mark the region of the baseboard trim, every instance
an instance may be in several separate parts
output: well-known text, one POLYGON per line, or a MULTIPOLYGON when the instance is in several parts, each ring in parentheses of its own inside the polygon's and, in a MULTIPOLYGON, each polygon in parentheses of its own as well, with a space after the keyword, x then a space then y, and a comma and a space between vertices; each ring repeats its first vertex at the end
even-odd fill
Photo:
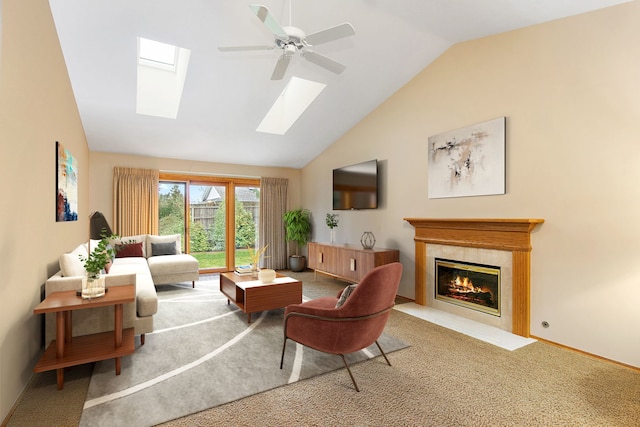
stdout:
POLYGON ((565 345, 554 342, 546 339, 531 335, 530 337, 547 344, 566 349, 575 352, 600 360, 604 361, 627 368, 635 371, 640 372, 640 367, 638 367, 597 355, 581 350, 565 345))
POLYGON ((2 423, 0 423, 0 427, 6 427, 17 408, 22 399, 29 388, 34 379, 34 374, 32 373, 29 380, 18 397, 13 404, 6 416, 2 421, 2 423))

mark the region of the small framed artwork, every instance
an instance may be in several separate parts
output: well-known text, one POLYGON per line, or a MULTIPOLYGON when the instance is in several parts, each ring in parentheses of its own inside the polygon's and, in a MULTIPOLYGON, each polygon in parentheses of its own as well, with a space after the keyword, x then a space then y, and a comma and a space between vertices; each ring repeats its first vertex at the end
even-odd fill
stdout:
POLYGON ((76 221, 78 218, 78 168, 77 161, 67 149, 65 149, 61 143, 56 142, 56 190, 56 221, 76 221))
POLYGON ((505 194, 505 137, 506 117, 501 117, 496 119, 429 137, 428 142, 429 149, 428 158, 428 198, 443 198, 505 194))

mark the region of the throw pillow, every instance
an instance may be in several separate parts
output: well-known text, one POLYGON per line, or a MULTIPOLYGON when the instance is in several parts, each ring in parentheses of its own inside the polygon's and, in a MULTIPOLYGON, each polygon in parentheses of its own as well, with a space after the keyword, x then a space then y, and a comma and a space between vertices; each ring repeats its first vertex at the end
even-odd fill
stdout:
POLYGON ((357 285, 358 284, 353 284, 344 288, 341 295, 336 304, 335 308, 339 308, 340 307, 345 303, 347 299, 351 294, 357 285))
POLYGON ((143 257, 142 242, 128 244, 116 251, 116 258, 133 257, 143 257))
POLYGON ((137 243, 141 243, 142 253, 142 257, 147 257, 146 243, 145 245, 147 235, 136 235, 134 236, 129 236, 114 238, 110 239, 110 245, 116 249, 116 253, 120 249, 122 249, 118 247, 128 244, 137 243))
POLYGON ((64 277, 81 276, 85 274, 84 263, 81 261, 80 256, 87 258, 87 249, 86 244, 81 244, 72 251, 73 252, 62 254, 59 258, 59 263, 62 275, 64 277))
POLYGON ((181 254, 181 234, 174 234, 172 235, 148 235, 146 243, 146 250, 147 256, 152 256, 152 249, 151 245, 154 243, 166 243, 175 242, 176 246, 175 254, 181 254))
POLYGON ((171 255, 176 255, 176 242, 167 242, 165 243, 151 243, 152 252, 150 256, 171 255))

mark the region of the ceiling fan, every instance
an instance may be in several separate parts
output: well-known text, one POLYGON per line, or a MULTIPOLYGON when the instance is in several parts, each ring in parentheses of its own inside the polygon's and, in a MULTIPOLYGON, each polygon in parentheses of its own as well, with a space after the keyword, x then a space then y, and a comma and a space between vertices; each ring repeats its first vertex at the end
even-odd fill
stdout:
MULTIPOLYGON (((265 6, 256 4, 250 4, 249 8, 265 25, 275 37, 275 44, 265 46, 245 46, 217 47, 221 52, 264 50, 281 49, 283 54, 278 59, 270 80, 282 80, 293 55, 297 52, 305 59, 336 74, 342 73, 347 66, 309 48, 313 46, 353 35, 355 31, 351 23, 345 23, 307 35, 299 28, 291 26, 281 26, 265 6)), ((290 4, 290 17, 291 15, 291 2, 290 4)))

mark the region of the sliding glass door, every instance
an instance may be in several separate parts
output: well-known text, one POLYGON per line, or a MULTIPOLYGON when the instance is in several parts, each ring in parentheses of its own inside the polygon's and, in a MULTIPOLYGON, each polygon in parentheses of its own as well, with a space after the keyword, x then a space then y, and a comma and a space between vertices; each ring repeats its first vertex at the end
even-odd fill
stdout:
POLYGON ((184 252, 185 244, 184 233, 186 221, 185 220, 185 203, 186 187, 185 183, 175 182, 160 182, 159 187, 159 235, 182 234, 181 246, 184 252))
POLYGON ((259 216, 260 188, 255 186, 235 186, 235 243, 234 247, 235 257, 235 265, 250 265, 250 261, 249 252, 259 246, 259 216))
POLYGON ((201 272, 231 271, 236 265, 248 264, 248 252, 258 244, 259 204, 259 179, 237 179, 161 174, 159 190, 160 234, 182 234, 183 251, 191 254, 199 260, 201 272))
POLYGON ((227 224, 226 203, 225 199, 227 191, 227 185, 197 184, 191 183, 189 187, 190 196, 189 213, 189 252, 198 258, 201 269, 227 269, 227 258, 226 254, 227 244, 227 224))

